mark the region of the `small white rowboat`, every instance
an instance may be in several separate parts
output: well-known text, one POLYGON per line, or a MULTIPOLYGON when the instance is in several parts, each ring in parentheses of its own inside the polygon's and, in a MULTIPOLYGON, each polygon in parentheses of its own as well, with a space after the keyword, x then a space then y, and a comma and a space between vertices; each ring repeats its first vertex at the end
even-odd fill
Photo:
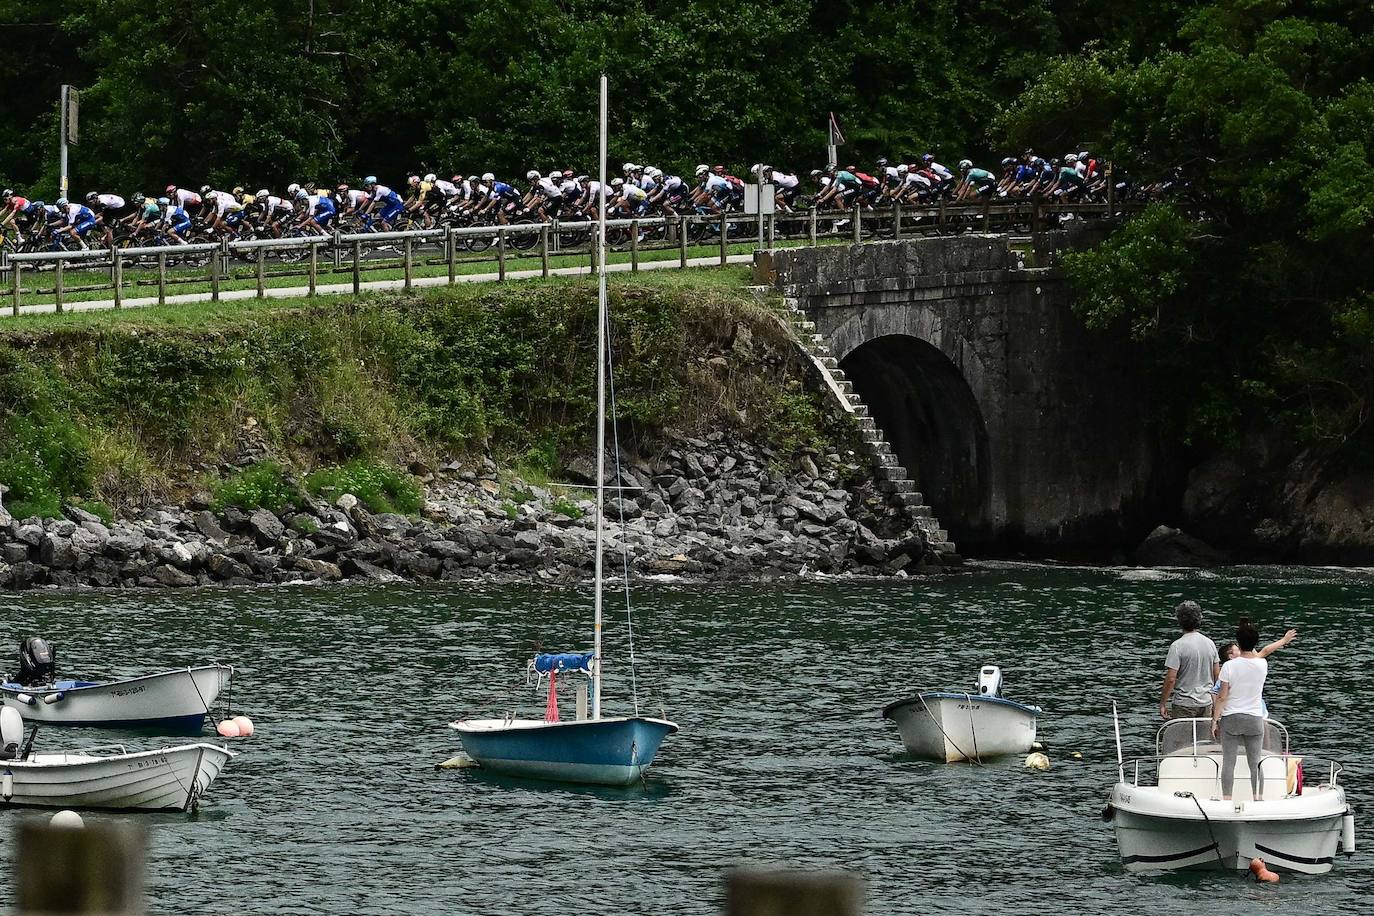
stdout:
POLYGON ((980 671, 979 692, 930 691, 889 704, 881 714, 895 723, 907 752, 913 756, 942 762, 981 761, 988 758, 1030 752, 1035 741, 1040 708, 1015 702, 1000 696, 1001 672, 996 666, 986 666, 980 671))
POLYGON ((61 680, 44 687, 27 687, 17 683, 0 683, 0 701, 4 706, 16 709, 25 720, 56 725, 156 728, 177 732, 199 732, 208 712, 229 682, 233 671, 232 665, 211 664, 104 682, 61 680))

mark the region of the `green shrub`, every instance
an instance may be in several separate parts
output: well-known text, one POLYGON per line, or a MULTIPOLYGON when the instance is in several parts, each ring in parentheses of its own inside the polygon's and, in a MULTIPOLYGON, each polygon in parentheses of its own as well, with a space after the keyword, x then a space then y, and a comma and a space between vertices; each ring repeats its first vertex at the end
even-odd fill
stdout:
POLYGON ((4 440, 0 445, 0 482, 9 487, 8 510, 17 517, 60 517, 62 503, 72 495, 86 490, 90 487, 89 444, 85 433, 69 419, 39 410, 28 414, 11 416, 4 425, 4 440))
POLYGON ((583 515, 583 511, 573 502, 563 497, 559 497, 550 507, 553 512, 560 514, 575 520, 580 519, 583 515))
POLYGON ((335 497, 344 493, 352 493, 371 513, 394 512, 414 515, 423 505, 423 495, 413 476, 391 467, 355 460, 343 465, 318 469, 307 476, 305 483, 307 491, 313 494, 335 497))
POLYGON ((232 507, 247 510, 263 508, 278 514, 287 508, 302 505, 302 496, 299 486, 289 479, 284 469, 276 462, 264 461, 241 470, 214 487, 214 505, 217 510, 232 507))

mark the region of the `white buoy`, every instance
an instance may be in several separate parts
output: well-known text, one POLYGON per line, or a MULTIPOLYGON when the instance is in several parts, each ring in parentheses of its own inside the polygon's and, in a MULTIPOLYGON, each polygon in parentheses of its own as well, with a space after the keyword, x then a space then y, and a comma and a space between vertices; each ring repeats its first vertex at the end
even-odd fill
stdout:
POLYGON ((455 769, 475 767, 478 766, 477 762, 465 754, 459 754, 459 755, 448 759, 436 765, 437 769, 455 769))
POLYGON ((77 812, 65 809, 54 814, 50 820, 51 827, 73 829, 79 829, 84 827, 84 822, 81 816, 77 812))
POLYGON ((1355 829, 1354 814, 1352 810, 1347 810, 1343 818, 1341 839, 1342 851, 1347 856, 1355 854, 1355 829))
POLYGON ((254 725, 251 719, 245 715, 238 715, 233 718, 233 722, 237 723, 241 737, 251 737, 254 733, 254 725))
POLYGON ((1050 767, 1050 762, 1048 757, 1043 753, 1039 752, 1035 752, 1028 755, 1025 760, 1024 767, 1040 771, 1047 771, 1050 767))
POLYGON ((217 733, 221 736, 227 738, 233 738, 241 736, 241 730, 238 723, 233 719, 224 719, 219 722, 216 727, 217 733))

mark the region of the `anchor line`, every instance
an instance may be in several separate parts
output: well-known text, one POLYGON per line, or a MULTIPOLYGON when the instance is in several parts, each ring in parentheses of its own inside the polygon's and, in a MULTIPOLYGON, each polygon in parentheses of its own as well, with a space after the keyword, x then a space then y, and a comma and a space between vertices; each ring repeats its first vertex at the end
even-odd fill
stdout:
POLYGON ((970 723, 970 733, 973 743, 975 757, 978 763, 982 763, 977 744, 975 722, 972 714, 973 706, 971 696, 966 693, 965 696, 968 707, 970 723))
POLYGON ((206 713, 215 724, 217 729, 220 723, 221 719, 217 719, 204 698, 195 680, 191 668, 188 666, 186 670, 193 686, 204 708, 206 713))
POLYGON ((1210 822, 1210 818, 1193 792, 1188 791, 1174 793, 1177 796, 1187 797, 1192 800, 1202 815, 1210 837, 1212 841, 1212 848, 1216 855, 1219 865, 1222 870, 1226 870, 1226 866, 1220 851, 1219 844, 1216 838, 1210 822))
POLYGON ((981 760, 976 755, 976 751, 972 757, 960 747, 944 729, 940 722, 929 709, 923 695, 917 693, 917 698, 921 701, 922 705, 926 712, 942 735, 956 751, 958 751, 964 758, 973 762, 980 766, 984 765, 981 760))

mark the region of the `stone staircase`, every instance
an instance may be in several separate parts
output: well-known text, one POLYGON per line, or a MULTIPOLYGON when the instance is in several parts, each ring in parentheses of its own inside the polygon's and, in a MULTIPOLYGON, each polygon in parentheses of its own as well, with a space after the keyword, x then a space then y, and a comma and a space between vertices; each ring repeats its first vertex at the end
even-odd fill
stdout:
POLYGON ((789 301, 787 305, 794 339, 817 368, 842 409, 852 417, 859 430, 862 446, 870 459, 880 486, 912 525, 923 531, 929 544, 947 563, 960 562, 955 543, 949 540, 948 532, 942 528, 909 473, 902 465, 860 396, 839 365, 822 336, 816 333, 816 325, 789 301))

